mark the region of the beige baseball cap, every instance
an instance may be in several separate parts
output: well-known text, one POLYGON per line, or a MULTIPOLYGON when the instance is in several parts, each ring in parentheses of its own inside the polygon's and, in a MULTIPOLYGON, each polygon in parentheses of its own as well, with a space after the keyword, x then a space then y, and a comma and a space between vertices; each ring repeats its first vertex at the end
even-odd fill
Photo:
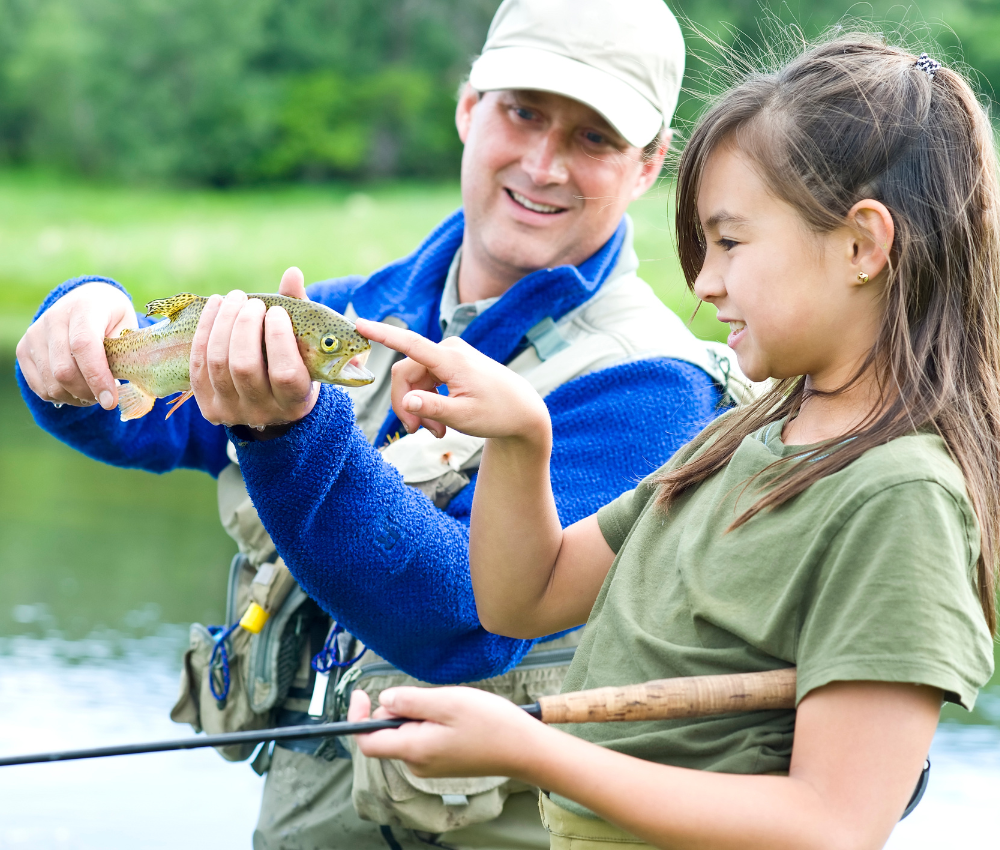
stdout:
POLYGON ((602 115, 629 143, 640 148, 653 140, 662 127, 668 126, 677 102, 684 70, 685 48, 680 26, 663 0, 504 0, 494 17, 481 55, 472 66, 469 82, 478 91, 524 89, 554 92, 584 103, 602 115))

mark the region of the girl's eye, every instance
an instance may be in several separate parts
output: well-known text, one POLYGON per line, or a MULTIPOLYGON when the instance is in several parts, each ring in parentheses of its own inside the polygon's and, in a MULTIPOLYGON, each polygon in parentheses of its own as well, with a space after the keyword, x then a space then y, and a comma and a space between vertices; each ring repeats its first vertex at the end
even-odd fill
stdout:
POLYGON ((738 245, 739 243, 730 239, 722 238, 718 240, 715 243, 725 251, 728 252, 738 245))
POLYGON ((325 336, 321 342, 322 349, 327 352, 333 351, 338 346, 338 339, 332 336, 325 336))

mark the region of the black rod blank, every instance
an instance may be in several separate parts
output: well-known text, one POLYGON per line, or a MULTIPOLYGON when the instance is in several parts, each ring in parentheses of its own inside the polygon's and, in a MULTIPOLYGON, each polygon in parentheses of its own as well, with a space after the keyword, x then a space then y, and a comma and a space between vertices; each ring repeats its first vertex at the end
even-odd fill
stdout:
POLYGON ((209 735, 164 741, 122 745, 5 757, 0 758, 0 767, 18 765, 150 753, 282 740, 291 740, 367 733, 383 729, 397 728, 411 720, 406 718, 387 719, 303 725, 209 735))
MULTIPOLYGON (((130 744, 4 757, 0 758, 0 767, 106 757, 225 746, 270 741, 292 740, 360 734, 399 727, 414 720, 410 718, 392 718, 351 722, 346 721, 282 727, 193 737, 165 741, 130 744)), ((528 713, 537 718, 541 717, 539 705, 535 704, 521 707, 528 713)))

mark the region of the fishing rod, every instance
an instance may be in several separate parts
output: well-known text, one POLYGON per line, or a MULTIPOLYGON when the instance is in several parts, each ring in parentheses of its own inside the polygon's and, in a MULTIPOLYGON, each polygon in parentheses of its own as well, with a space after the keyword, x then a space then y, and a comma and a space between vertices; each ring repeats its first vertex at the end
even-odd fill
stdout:
MULTIPOLYGON (((703 717, 734 712, 788 709, 795 708, 795 667, 767 672, 674 678, 618 687, 612 687, 541 697, 538 702, 520 707, 528 714, 547 724, 657 720, 703 717)), ((321 723, 200 736, 171 740, 12 756, 0 758, 0 767, 233 745, 361 734, 398 727, 418 720, 411 718, 390 718, 373 720, 321 723)))

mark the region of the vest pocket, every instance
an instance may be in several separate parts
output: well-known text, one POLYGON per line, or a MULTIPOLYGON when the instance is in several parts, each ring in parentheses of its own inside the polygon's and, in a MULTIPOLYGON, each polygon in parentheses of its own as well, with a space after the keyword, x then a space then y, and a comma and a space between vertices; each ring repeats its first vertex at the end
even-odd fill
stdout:
MULTIPOLYGON (((180 723, 189 723, 195 731, 212 734, 263 729, 274 725, 275 710, 287 698, 311 633, 308 626, 322 612, 294 582, 258 635, 236 627, 225 641, 225 661, 216 647, 217 637, 203 624, 192 624, 189 634, 189 647, 184 656, 178 700, 170 712, 171 719, 180 723), (217 663, 212 667, 213 651, 217 663), (221 674, 224 663, 226 675, 221 674)), ((237 554, 231 564, 226 622, 235 623, 260 589, 254 586, 260 571, 243 555, 237 554)), ((239 744, 216 748, 230 762, 248 759, 258 744, 239 744)))
MULTIPOLYGON (((359 816, 379 824, 438 834, 489 821, 499 816, 509 794, 533 790, 522 782, 504 777, 425 778, 414 775, 403 761, 368 758, 359 752, 354 737, 344 740, 353 762, 352 803, 359 816)), ((520 664, 505 674, 469 684, 519 704, 534 703, 539 697, 558 693, 580 636, 578 631, 528 653, 520 664)), ((349 687, 365 689, 375 706, 382 689, 404 685, 427 686, 379 659, 365 665, 349 687)))

